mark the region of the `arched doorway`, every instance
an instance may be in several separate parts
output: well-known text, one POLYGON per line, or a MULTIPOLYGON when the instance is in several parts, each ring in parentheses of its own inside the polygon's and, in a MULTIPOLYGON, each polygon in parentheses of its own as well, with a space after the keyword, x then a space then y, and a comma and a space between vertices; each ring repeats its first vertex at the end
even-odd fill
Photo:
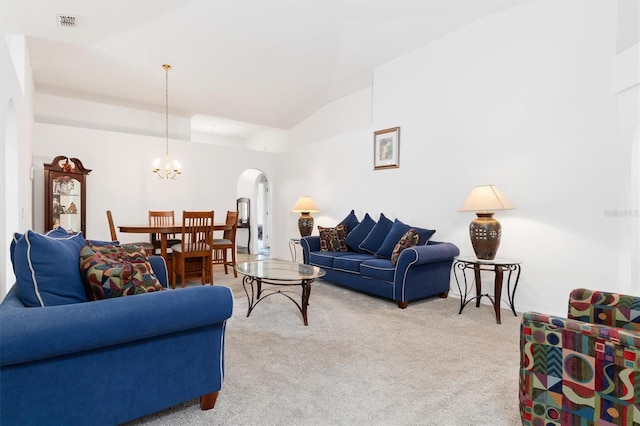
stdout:
POLYGON ((270 186, 268 178, 261 170, 255 169, 247 169, 240 175, 237 185, 237 198, 249 198, 249 228, 238 228, 238 233, 236 238, 239 252, 248 252, 252 254, 260 254, 268 256, 270 252, 271 208, 271 203, 270 186))

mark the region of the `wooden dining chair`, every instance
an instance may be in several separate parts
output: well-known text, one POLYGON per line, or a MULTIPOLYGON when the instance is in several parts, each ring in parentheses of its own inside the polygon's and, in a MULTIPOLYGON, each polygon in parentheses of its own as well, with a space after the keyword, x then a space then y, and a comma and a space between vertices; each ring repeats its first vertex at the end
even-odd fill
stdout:
MULTIPOLYGON (((148 213, 148 221, 149 225, 160 226, 171 226, 175 224, 175 216, 174 211, 150 211, 148 213)), ((161 234, 156 233, 151 235, 151 240, 157 252, 161 246, 161 234)), ((175 234, 167 234, 167 247, 169 248, 181 241, 175 234)))
POLYGON ((213 270, 212 266, 213 262, 212 250, 214 221, 214 211, 183 211, 182 236, 180 243, 172 246, 172 288, 175 288, 178 276, 180 276, 183 289, 188 276, 199 276, 203 285, 207 282, 213 285, 213 270))
MULTIPOLYGON (((107 209, 106 213, 110 230, 111 240, 114 241, 118 241, 117 235, 112 215, 111 211, 107 209)), ((144 241, 142 242, 125 243, 128 245, 135 245, 139 246, 149 255, 154 253, 154 245, 150 242, 144 241)))
POLYGON ((219 239, 213 239, 213 264, 223 264, 224 266, 225 274, 228 274, 228 265, 233 268, 234 277, 237 277, 237 272, 235 268, 236 264, 236 235, 238 219, 238 211, 228 211, 225 224, 229 227, 225 229, 223 234, 223 238, 219 239), (228 253, 229 249, 231 253, 231 260, 228 259, 228 253))

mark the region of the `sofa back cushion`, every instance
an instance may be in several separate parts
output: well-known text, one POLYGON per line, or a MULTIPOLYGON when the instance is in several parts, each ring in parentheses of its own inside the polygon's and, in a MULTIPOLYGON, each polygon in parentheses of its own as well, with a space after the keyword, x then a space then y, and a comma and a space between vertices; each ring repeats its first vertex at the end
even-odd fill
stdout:
POLYGON ((133 245, 103 245, 99 246, 87 244, 81 249, 79 258, 81 272, 88 300, 99 300, 107 298, 124 296, 164 290, 153 271, 147 256, 139 246, 133 245))
POLYGON ((85 245, 85 239, 81 232, 70 236, 62 227, 45 235, 29 230, 20 238, 16 241, 14 251, 14 263, 18 295, 26 307, 39 307, 69 304, 87 301, 78 263, 80 249, 85 245))
POLYGON ((360 252, 364 252, 364 250, 360 249, 359 246, 371 231, 376 224, 376 223, 367 213, 361 222, 357 226, 352 229, 350 229, 345 241, 348 247, 354 251, 360 252))
POLYGON ((355 216, 355 212, 352 208, 351 212, 337 225, 346 225, 346 229, 347 233, 351 233, 353 229, 354 229, 358 226, 359 222, 356 215, 355 216))
POLYGON ((359 246, 360 250, 374 254, 379 248, 393 225, 393 222, 382 213, 381 212, 379 219, 366 237, 359 246))
POLYGON ((394 249, 400 240, 410 229, 414 229, 419 237, 419 242, 415 245, 425 245, 433 234, 435 233, 435 230, 413 227, 404 223, 396 218, 393 225, 384 240, 375 254, 380 257, 386 258, 390 258, 394 249))

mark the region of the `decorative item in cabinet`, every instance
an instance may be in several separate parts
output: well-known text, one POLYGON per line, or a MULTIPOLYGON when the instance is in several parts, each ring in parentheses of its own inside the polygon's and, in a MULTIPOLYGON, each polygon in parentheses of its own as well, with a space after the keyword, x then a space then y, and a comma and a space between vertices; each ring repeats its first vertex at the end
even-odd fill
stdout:
POLYGON ((93 170, 85 168, 79 159, 62 156, 56 156, 51 163, 44 163, 44 185, 45 203, 44 207, 45 219, 44 223, 45 231, 61 227, 71 233, 76 233, 82 231, 86 236, 86 176, 93 170))

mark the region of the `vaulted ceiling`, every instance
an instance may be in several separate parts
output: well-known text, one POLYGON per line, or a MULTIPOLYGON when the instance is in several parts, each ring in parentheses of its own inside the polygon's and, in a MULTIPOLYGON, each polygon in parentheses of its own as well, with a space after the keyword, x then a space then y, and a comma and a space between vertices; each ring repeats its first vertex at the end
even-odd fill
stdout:
POLYGON ((169 75, 169 96, 172 115, 209 117, 213 126, 217 122, 247 122, 260 126, 287 129, 304 119, 327 103, 371 84, 375 67, 484 17, 535 0, 134 0, 0 0, 0 24, 5 34, 26 34, 37 91, 160 111, 164 109, 164 62, 173 65, 169 75), (76 27, 58 26, 59 14, 76 16, 76 27))

